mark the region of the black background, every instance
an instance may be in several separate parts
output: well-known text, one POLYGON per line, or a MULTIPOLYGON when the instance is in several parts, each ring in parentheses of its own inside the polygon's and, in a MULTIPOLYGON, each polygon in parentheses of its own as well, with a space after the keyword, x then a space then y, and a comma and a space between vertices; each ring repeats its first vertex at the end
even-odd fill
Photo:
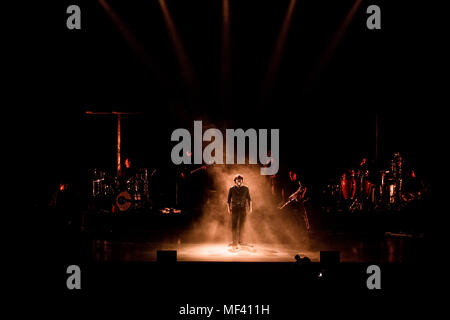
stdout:
POLYGON ((56 4, 43 6, 47 11, 27 44, 29 51, 23 52, 31 66, 25 81, 32 83, 31 92, 21 94, 32 107, 25 116, 33 133, 26 138, 32 143, 27 153, 39 169, 31 172, 39 174, 33 181, 48 182, 52 188, 62 176, 75 176, 91 167, 113 168, 115 160, 115 120, 111 116, 86 116, 83 111, 140 111, 141 116, 126 116, 123 122, 123 153, 135 159, 140 167, 170 166, 170 133, 177 127, 192 128, 194 120, 202 120, 217 128, 280 128, 282 166, 297 167, 310 182, 336 176, 345 168, 357 165, 362 156, 375 159, 375 115, 379 115, 379 139, 380 165, 384 165, 394 151, 402 152, 411 165, 419 170, 422 177, 431 180, 430 168, 434 158, 433 123, 439 115, 432 65, 434 32, 430 32, 430 8, 411 2, 375 2, 382 7, 382 30, 366 29, 367 2, 363 2, 333 54, 321 73, 316 72, 322 55, 354 1, 335 1, 297 2, 280 67, 271 92, 262 97, 263 80, 289 1, 255 1, 231 2, 231 28, 232 84, 225 104, 220 93, 221 5, 218 1, 168 1, 168 6, 196 75, 195 89, 191 90, 184 82, 157 1, 109 1, 110 5, 133 33, 149 58, 145 64, 135 53, 97 1, 78 1, 82 11, 82 30, 67 30, 65 9, 73 2, 62 1, 56 4))

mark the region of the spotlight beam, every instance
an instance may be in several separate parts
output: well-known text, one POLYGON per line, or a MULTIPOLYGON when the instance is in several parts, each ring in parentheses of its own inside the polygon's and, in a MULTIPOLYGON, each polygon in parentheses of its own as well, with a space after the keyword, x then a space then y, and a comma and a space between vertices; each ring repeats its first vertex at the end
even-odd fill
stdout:
POLYGON ((152 59, 150 57, 145 51, 145 50, 139 42, 134 34, 124 22, 106 1, 107 0, 98 0, 98 1, 125 39, 135 53, 145 65, 154 69, 154 65, 151 62, 152 59))
POLYGON ((158 0, 161 9, 163 14, 165 23, 169 33, 171 41, 175 51, 182 73, 184 79, 192 89, 194 82, 194 71, 187 54, 180 37, 171 15, 167 7, 165 0, 158 0))
POLYGON ((329 45, 322 55, 319 64, 317 68, 316 74, 317 78, 324 70, 328 64, 330 60, 334 54, 346 31, 349 25, 353 19, 358 9, 362 2, 362 0, 355 0, 355 2, 351 8, 335 33, 329 45))
POLYGON ((229 0, 223 0, 222 5, 222 41, 221 64, 221 91, 222 101, 225 101, 227 96, 230 94, 231 86, 231 49, 230 26, 230 13, 229 0))
POLYGON ((292 19, 292 18, 296 3, 296 0, 291 0, 287 9, 285 17, 277 39, 271 59, 268 68, 266 75, 264 87, 264 92, 269 89, 272 89, 279 68, 282 55, 283 54, 286 42, 292 19))

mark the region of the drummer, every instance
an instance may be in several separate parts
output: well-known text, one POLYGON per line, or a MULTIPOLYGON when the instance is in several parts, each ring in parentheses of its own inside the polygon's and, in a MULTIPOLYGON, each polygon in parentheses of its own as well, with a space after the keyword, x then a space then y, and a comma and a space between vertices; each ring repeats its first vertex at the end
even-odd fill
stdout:
POLYGON ((125 182, 132 178, 135 178, 137 173, 136 169, 132 166, 132 160, 131 162, 130 158, 126 158, 124 162, 124 166, 121 170, 119 174, 119 179, 121 182, 125 182))

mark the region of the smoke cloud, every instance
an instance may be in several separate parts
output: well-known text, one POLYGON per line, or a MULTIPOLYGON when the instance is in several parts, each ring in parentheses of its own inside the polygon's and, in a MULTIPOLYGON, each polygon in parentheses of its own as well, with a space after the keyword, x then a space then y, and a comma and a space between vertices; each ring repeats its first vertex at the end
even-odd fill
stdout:
POLYGON ((245 226, 244 241, 253 244, 293 244, 305 248, 308 244, 307 236, 304 224, 302 211, 289 209, 289 206, 283 210, 277 209, 280 199, 271 194, 271 187, 270 176, 264 176, 260 174, 260 167, 256 165, 216 165, 208 167, 207 173, 212 178, 213 184, 211 189, 207 191, 207 199, 203 208, 201 216, 182 237, 184 242, 199 243, 222 243, 227 244, 232 241, 231 232, 231 215, 227 211, 227 197, 229 188, 234 184, 233 177, 238 173, 244 176, 244 185, 249 187, 254 212, 247 214, 247 220, 245 226))

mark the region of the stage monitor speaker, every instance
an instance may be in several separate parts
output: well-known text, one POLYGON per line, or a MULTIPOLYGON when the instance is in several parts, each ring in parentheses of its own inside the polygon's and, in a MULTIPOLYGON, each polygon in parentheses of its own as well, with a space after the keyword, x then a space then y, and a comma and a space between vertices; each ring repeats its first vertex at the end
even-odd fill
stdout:
POLYGON ((157 260, 158 262, 167 263, 175 263, 177 260, 177 251, 175 250, 158 250, 157 253, 157 260))
POLYGON ((320 251, 320 263, 324 265, 332 265, 339 264, 340 262, 340 252, 338 251, 320 251))

